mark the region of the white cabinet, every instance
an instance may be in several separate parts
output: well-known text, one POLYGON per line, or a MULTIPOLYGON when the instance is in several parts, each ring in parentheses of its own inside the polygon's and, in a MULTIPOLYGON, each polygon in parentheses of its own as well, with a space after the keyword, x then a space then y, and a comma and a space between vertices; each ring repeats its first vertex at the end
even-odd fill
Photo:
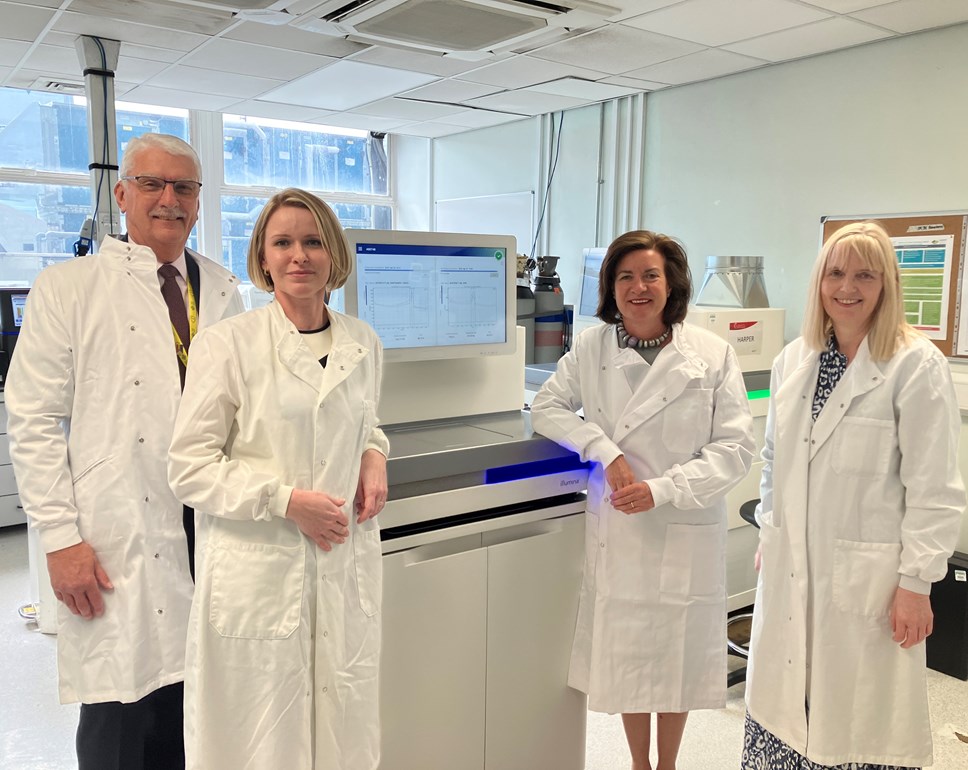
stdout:
POLYGON ((0 391, 0 527, 26 523, 26 517, 20 503, 9 452, 9 439, 7 435, 7 416, 2 393, 0 391))
POLYGON ((585 697, 566 686, 582 567, 584 517, 580 514, 497 527, 491 522, 488 530, 385 554, 384 562, 383 645, 381 675, 382 770, 580 770, 584 767, 585 697))

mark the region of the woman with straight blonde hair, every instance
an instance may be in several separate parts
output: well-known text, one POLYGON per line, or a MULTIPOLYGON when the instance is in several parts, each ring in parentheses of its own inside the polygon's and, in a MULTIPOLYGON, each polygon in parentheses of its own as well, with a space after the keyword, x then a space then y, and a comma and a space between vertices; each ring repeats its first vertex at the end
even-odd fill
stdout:
POLYGON ((930 585, 943 577, 958 535, 966 498, 957 463, 960 418, 948 363, 936 347, 905 320, 903 290, 893 244, 881 226, 869 222, 844 225, 826 241, 813 270, 802 336, 786 347, 774 361, 761 486, 759 574, 747 682, 747 719, 742 770, 897 769, 932 764, 931 733, 927 708, 924 640, 932 632, 930 585))
POLYGON ((285 189, 271 198, 257 220, 249 247, 249 272, 254 284, 275 294, 274 302, 201 332, 193 343, 190 363, 169 457, 169 482, 177 497, 195 508, 197 523, 197 583, 189 623, 185 684, 185 735, 187 770, 376 770, 380 743, 378 707, 382 557, 377 515, 386 501, 388 442, 376 419, 382 372, 382 348, 374 331, 364 322, 333 311, 326 303, 329 292, 342 286, 350 272, 352 255, 335 214, 321 199, 300 189, 285 189))

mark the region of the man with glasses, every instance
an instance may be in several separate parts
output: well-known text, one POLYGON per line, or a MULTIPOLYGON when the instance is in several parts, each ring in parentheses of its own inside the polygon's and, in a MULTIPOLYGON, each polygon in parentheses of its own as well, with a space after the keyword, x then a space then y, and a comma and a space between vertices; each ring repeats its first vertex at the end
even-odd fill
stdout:
POLYGON ((40 537, 58 606, 58 664, 61 702, 82 702, 77 736, 78 770, 168 770, 184 767, 182 732, 182 688, 187 621, 192 597, 193 517, 172 495, 167 483, 167 453, 193 335, 200 328, 243 310, 237 280, 220 266, 185 247, 199 212, 200 163, 191 147, 176 137, 149 133, 127 143, 114 196, 126 216, 127 236, 103 238, 99 253, 48 268, 39 275, 29 295, 23 325, 6 386, 12 456, 24 509, 40 537))

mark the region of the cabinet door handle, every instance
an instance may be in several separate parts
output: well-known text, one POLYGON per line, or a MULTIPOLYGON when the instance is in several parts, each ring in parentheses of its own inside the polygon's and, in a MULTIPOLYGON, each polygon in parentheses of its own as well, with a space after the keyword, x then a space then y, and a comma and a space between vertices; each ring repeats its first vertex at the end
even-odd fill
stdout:
POLYGON ((476 534, 418 546, 403 552, 404 565, 409 566, 433 561, 481 549, 483 547, 481 534, 476 534))

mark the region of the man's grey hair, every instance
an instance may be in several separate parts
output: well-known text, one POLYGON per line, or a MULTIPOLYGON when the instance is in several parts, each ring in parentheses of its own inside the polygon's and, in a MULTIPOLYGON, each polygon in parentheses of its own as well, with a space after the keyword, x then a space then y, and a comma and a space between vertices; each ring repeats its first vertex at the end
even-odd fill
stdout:
POLYGON ((130 140, 125 147, 118 175, 122 177, 132 175, 135 160, 138 154, 149 149, 158 149, 172 155, 189 158, 193 162, 195 169, 197 182, 202 180, 200 159, 194 149, 188 143, 177 137, 169 134, 147 133, 130 140))

